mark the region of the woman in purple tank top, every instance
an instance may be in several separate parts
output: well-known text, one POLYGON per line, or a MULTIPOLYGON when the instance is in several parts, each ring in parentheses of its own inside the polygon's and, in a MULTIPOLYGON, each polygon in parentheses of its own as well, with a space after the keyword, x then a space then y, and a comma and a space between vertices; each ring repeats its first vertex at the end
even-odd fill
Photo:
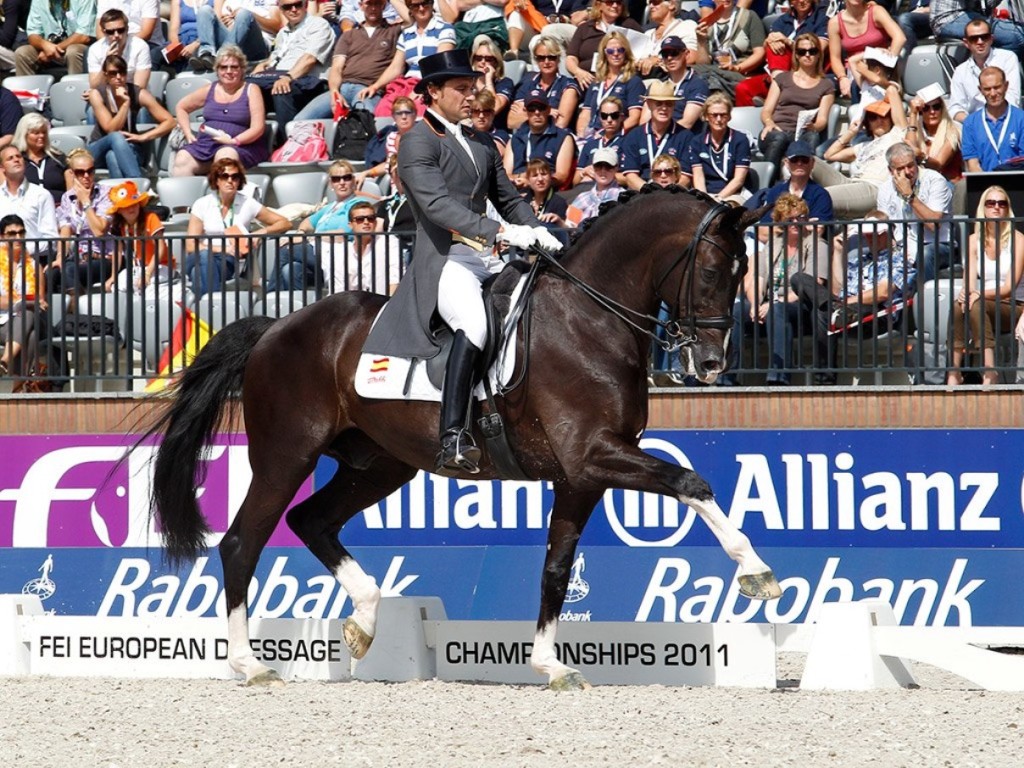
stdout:
POLYGON ((269 151, 264 135, 266 129, 265 108, 261 91, 245 83, 244 77, 247 60, 240 48, 230 44, 222 47, 214 63, 218 81, 188 94, 176 106, 176 118, 189 142, 176 153, 171 174, 176 177, 206 173, 213 161, 223 158, 237 159, 246 168, 250 168, 268 159, 269 151), (188 116, 201 107, 203 111, 204 122, 197 133, 193 131, 188 116))

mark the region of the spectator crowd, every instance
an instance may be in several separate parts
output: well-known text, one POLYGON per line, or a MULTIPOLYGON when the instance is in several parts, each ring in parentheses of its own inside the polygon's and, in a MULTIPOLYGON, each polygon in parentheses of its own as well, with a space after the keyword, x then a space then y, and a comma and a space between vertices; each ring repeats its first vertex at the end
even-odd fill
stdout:
MULTIPOLYGON (((153 282, 182 279, 198 297, 239 276, 256 235, 287 235, 263 284, 269 290, 393 290, 410 243, 389 233, 413 228, 395 165, 399 144, 426 110, 415 89, 422 57, 457 47, 467 49, 479 77, 470 126, 495 140, 509 176, 541 221, 561 236, 598 214, 601 205, 649 183, 693 188, 729 205, 772 206, 750 239, 753 266, 736 303, 736 337, 762 332, 769 341, 770 384, 788 384, 794 338, 812 338, 819 383, 835 383, 836 331, 911 300, 916 286, 957 268, 966 276, 950 325, 951 385, 971 344, 983 351, 987 373, 995 337, 1018 322, 1023 258, 1011 221, 987 223, 955 250, 949 221, 953 215, 1013 218, 1007 190, 991 185, 977 209, 968 212, 965 173, 1024 169, 1024 114, 1020 106, 1024 30, 1020 2, 1000 6, 980 0, 913 0, 909 2, 707 0, 345 0, 4 0, 0 25, 0 226, 19 243, 0 243, 0 302, 6 317, 45 310, 43 295, 124 289, 144 294, 153 282), (181 229, 189 236, 179 260, 163 245, 124 247, 126 236, 157 240, 173 227, 150 186, 204 179, 181 229), (324 183, 290 206, 268 197, 257 176, 287 176, 289 162, 322 169, 324 183), (934 51, 935 77, 910 77, 916 51, 934 51), (357 121, 370 121, 369 139, 351 141, 357 121)), ((0 370, 46 369, 27 339, 33 324, 9 322, 0 370)))

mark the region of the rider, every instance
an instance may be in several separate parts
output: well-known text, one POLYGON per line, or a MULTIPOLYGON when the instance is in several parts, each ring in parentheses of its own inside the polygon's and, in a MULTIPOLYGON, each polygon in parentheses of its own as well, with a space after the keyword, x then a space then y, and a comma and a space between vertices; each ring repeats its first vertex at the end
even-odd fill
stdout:
POLYGON ((435 313, 455 332, 443 382, 440 427, 441 448, 435 468, 477 473, 480 453, 466 425, 474 373, 487 334, 481 282, 502 266, 493 249, 496 240, 525 250, 536 244, 555 252, 562 246, 540 223, 507 177, 492 139, 461 123, 469 116, 476 90, 476 75, 465 50, 451 50, 425 57, 420 62, 422 78, 415 88, 428 108, 423 119, 403 137, 398 154, 398 171, 416 221, 417 233, 412 263, 367 339, 364 352, 420 359, 433 358, 441 350, 430 325, 435 313), (507 223, 502 224, 485 216, 488 199, 507 223))

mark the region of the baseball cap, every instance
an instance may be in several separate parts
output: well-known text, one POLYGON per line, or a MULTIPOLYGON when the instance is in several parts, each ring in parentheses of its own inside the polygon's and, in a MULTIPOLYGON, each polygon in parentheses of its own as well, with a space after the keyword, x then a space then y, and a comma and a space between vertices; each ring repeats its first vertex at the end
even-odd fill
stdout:
POLYGON ((681 37, 673 35, 670 35, 663 40, 660 47, 660 51, 669 50, 687 50, 687 46, 681 37))
POLYGON ((525 100, 524 107, 528 110, 531 106, 538 105, 550 108, 550 105, 546 96, 538 92, 533 92, 528 95, 525 100))
POLYGON ((789 146, 786 152, 785 157, 789 159, 800 157, 814 158, 814 151, 809 144, 803 141, 794 141, 789 146))
POLYGON ((617 167, 619 162, 617 151, 611 147, 603 147, 594 151, 592 157, 592 164, 605 163, 613 167, 617 167))

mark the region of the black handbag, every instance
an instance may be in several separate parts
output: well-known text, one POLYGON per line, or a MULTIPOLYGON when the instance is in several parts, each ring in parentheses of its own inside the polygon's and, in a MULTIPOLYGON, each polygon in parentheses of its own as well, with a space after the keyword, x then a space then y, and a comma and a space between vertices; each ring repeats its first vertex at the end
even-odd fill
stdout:
POLYGON ((363 161, 367 145, 376 132, 375 119, 372 112, 360 106, 354 106, 349 109, 348 114, 337 120, 334 141, 332 149, 332 158, 354 161, 363 161))

